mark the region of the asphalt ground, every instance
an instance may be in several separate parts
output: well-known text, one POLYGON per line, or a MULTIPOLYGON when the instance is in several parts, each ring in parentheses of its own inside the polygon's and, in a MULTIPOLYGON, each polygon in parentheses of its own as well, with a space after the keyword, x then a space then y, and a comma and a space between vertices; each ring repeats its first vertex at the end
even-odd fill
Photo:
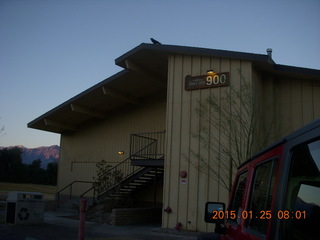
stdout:
MULTIPOLYGON (((5 221, 1 221, 0 228, 0 240, 74 240, 78 239, 78 232, 79 222, 80 221, 64 217, 69 213, 59 212, 45 212, 44 217, 44 223, 39 225, 25 225, 5 224, 5 221)), ((116 226, 99 224, 92 222, 85 222, 85 240, 158 240, 162 239, 175 240, 193 240, 197 239, 196 233, 180 232, 173 230, 163 231, 159 225, 144 225, 116 226)))

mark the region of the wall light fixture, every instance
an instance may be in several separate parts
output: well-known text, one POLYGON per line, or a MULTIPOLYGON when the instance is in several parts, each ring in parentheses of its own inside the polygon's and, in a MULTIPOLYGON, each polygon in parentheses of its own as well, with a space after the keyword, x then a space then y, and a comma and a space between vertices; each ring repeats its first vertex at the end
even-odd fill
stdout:
POLYGON ((212 70, 207 70, 207 74, 210 75, 212 75, 217 74, 212 70))

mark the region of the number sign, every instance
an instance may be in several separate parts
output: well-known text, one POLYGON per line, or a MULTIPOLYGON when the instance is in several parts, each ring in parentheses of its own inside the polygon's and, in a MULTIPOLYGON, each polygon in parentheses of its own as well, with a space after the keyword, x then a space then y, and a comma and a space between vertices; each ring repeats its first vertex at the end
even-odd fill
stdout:
POLYGON ((199 76, 197 76, 193 77, 189 75, 185 77, 185 90, 193 90, 207 88, 228 86, 229 84, 229 72, 223 72, 225 73, 210 74, 199 76))

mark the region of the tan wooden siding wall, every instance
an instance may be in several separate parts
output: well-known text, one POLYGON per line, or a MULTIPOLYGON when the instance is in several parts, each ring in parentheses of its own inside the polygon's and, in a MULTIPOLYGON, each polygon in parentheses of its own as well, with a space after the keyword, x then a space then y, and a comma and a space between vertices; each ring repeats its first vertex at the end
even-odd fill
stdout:
MULTIPOLYGON (((230 84, 234 90, 244 88, 244 80, 252 85, 252 90, 257 98, 258 106, 262 111, 263 126, 274 126, 272 136, 269 143, 320 117, 320 94, 319 81, 311 81, 306 79, 278 77, 266 72, 259 71, 248 61, 235 60, 193 56, 170 56, 169 61, 168 81, 166 153, 164 188, 164 208, 171 207, 173 213, 163 213, 163 228, 174 228, 177 223, 181 223, 183 229, 194 231, 213 231, 213 225, 204 223, 204 207, 206 201, 219 201, 228 202, 229 193, 220 183, 227 177, 220 170, 218 173, 219 177, 211 178, 207 172, 200 170, 203 163, 196 158, 195 154, 199 154, 206 159, 213 159, 213 153, 208 149, 204 149, 200 140, 192 135, 200 133, 207 121, 204 116, 199 115, 200 103, 205 103, 206 99, 212 94, 221 100, 230 87, 213 88, 190 91, 184 90, 184 80, 187 75, 195 76, 204 75, 210 68, 217 72, 230 72, 230 84), (183 184, 179 175, 180 171, 188 171, 187 182, 183 184)), ((214 162, 208 160, 205 164, 209 164, 217 169, 224 164, 218 161, 214 162)), ((215 138, 222 140, 220 132, 215 131, 215 138)), ((210 116, 219 119, 218 115, 210 116)), ((245 138, 239 140, 244 142, 245 138)), ((239 101, 235 97, 233 100, 239 101)))
POLYGON ((276 76, 254 69, 253 74, 254 78, 253 80, 256 84, 256 90, 260 97, 260 105, 264 110, 264 117, 266 124, 270 126, 271 124, 275 125, 274 131, 272 134, 274 137, 272 141, 284 136, 316 119, 320 118, 320 80, 312 80, 292 77, 288 78, 281 76, 276 76))
MULTIPOLYGON (((117 163, 129 157, 130 143, 130 134, 133 133, 163 131, 165 128, 166 106, 166 94, 165 92, 144 100, 142 105, 124 108, 120 111, 112 113, 108 119, 84 126, 78 131, 71 134, 62 134, 61 141, 60 157, 58 175, 58 189, 61 189, 76 180, 89 181, 93 181, 93 178, 96 174, 96 163, 103 160, 113 164, 117 163), (125 155, 118 155, 117 151, 124 151, 125 155)), ((77 184, 74 194, 80 194, 88 188, 88 184, 77 184)))
MULTIPOLYGON (((213 69, 216 72, 230 72, 231 85, 235 88, 241 88, 241 81, 240 71, 244 79, 251 81, 251 63, 247 61, 234 60, 193 56, 171 56, 169 60, 168 83, 167 118, 166 152, 165 171, 164 194, 164 208, 168 207, 172 207, 172 213, 163 213, 163 227, 168 228, 174 228, 179 221, 182 225, 182 228, 193 231, 213 231, 213 226, 204 223, 204 208, 206 201, 220 201, 227 202, 229 197, 228 191, 220 186, 220 181, 224 176, 214 179, 209 177, 207 172, 199 171, 201 162, 196 159, 193 153, 200 154, 208 158, 212 158, 210 150, 204 149, 201 145, 201 141, 193 136, 194 133, 199 133, 202 128, 207 122, 204 118, 200 116, 197 110, 200 106, 200 102, 204 103, 211 93, 220 98, 229 87, 214 88, 188 91, 184 90, 184 80, 187 75, 197 76, 206 74, 207 70, 213 69), (179 175, 180 171, 187 171, 188 175, 186 184, 181 184, 181 179, 179 175)), ((213 163, 209 163, 215 167, 219 166, 219 162, 213 163)), ((219 132, 216 132, 217 137, 219 138, 219 132)))

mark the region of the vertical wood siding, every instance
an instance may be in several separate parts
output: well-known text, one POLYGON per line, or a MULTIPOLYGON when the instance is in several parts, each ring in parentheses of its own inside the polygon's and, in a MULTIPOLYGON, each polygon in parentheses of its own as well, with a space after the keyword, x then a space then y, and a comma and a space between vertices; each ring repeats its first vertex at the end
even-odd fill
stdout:
MULTIPOLYGON (((104 160, 112 165, 121 161, 129 157, 130 143, 130 134, 139 132, 153 132, 165 130, 166 102, 166 92, 144 100, 142 104, 136 107, 124 108, 111 114, 106 120, 94 122, 82 127, 80 130, 71 134, 62 134, 58 176, 58 190, 64 187, 76 180, 87 181, 93 181, 93 177, 96 176, 96 163, 104 160), (118 155, 117 151, 124 151, 125 155, 118 155)), ((82 192, 88 189, 88 185, 83 184, 77 187, 77 192, 82 192)))
POLYGON ((275 120, 277 126, 273 134, 275 140, 307 124, 316 119, 320 118, 320 78, 318 81, 298 78, 290 77, 291 78, 280 77, 254 70, 254 82, 256 82, 256 90, 260 95, 260 105, 264 110, 264 118, 266 122, 265 124, 271 124, 275 120))
MULTIPOLYGON (((202 164, 209 164, 216 168, 223 163, 216 162, 212 162, 208 160, 214 158, 213 153, 203 147, 199 137, 195 137, 194 134, 201 134, 201 130, 205 127, 209 127, 204 117, 199 114, 198 110, 212 93, 220 99, 224 93, 229 87, 214 88, 188 91, 184 90, 184 80, 187 75, 197 76, 206 74, 207 70, 213 69, 216 72, 230 72, 231 85, 236 88, 241 88, 241 79, 240 72, 246 80, 251 80, 251 63, 246 61, 224 59, 195 56, 183 56, 178 55, 169 57, 167 116, 167 141, 165 171, 164 194, 164 207, 170 206, 173 210, 171 214, 163 213, 163 227, 168 228, 173 228, 180 221, 184 229, 195 231, 212 231, 212 225, 208 225, 204 223, 204 205, 207 200, 228 202, 229 194, 225 188, 221 187, 220 180, 227 177, 222 174, 217 178, 213 179, 208 175, 208 171, 199 170, 202 164), (179 174, 182 171, 187 171, 188 175, 186 184, 182 184, 179 174), (196 158, 194 154, 200 154, 208 162, 204 163, 196 158)), ((212 130, 218 140, 220 132, 214 132, 212 128, 212 130)), ((210 114, 211 117, 219 118, 219 115, 210 114)))
MULTIPOLYGON (((221 201, 227 203, 229 198, 229 193, 221 182, 228 180, 229 163, 224 162, 216 154, 222 155, 222 152, 216 153, 204 146, 197 134, 202 134, 202 130, 206 128, 214 135, 214 139, 226 145, 226 139, 222 137, 221 129, 218 131, 207 124, 206 116, 200 115, 199 110, 209 97, 214 95, 221 104, 226 104, 221 101, 228 92, 233 100, 240 101, 232 95, 231 87, 213 88, 189 91, 185 90, 184 82, 187 75, 197 76, 206 74, 207 70, 212 69, 216 72, 230 72, 230 84, 233 89, 240 89, 244 87, 243 80, 252 84, 252 89, 259 107, 263 113, 263 125, 268 126, 274 124, 280 128, 272 128, 273 141, 306 124, 320 117, 320 81, 312 81, 304 79, 280 77, 257 69, 249 61, 208 57, 179 55, 169 56, 167 93, 158 95, 145 100, 143 104, 137 107, 125 108, 121 111, 114 112, 108 119, 83 126, 81 130, 71 134, 62 134, 61 139, 58 186, 59 190, 74 180, 81 180, 92 181, 96 173, 96 163, 104 159, 111 164, 119 162, 128 157, 130 144, 130 133, 149 132, 166 130, 165 174, 163 188, 163 208, 172 207, 172 213, 163 213, 162 228, 174 228, 177 223, 181 221, 183 229, 194 231, 213 231, 213 225, 204 223, 204 206, 207 201, 221 201), (217 177, 211 177, 208 170, 202 170, 207 165, 218 170, 217 177), (182 183, 180 176, 180 171, 187 171, 187 183, 182 183), (203 157, 204 162, 196 158, 197 153, 203 157), (126 155, 118 156, 117 151, 124 151, 126 155)), ((216 119, 220 122, 226 120, 213 111, 209 113, 210 119, 216 119)), ((246 140, 242 135, 240 139, 243 148, 246 140)), ((79 187, 79 193, 88 186, 79 187)))

